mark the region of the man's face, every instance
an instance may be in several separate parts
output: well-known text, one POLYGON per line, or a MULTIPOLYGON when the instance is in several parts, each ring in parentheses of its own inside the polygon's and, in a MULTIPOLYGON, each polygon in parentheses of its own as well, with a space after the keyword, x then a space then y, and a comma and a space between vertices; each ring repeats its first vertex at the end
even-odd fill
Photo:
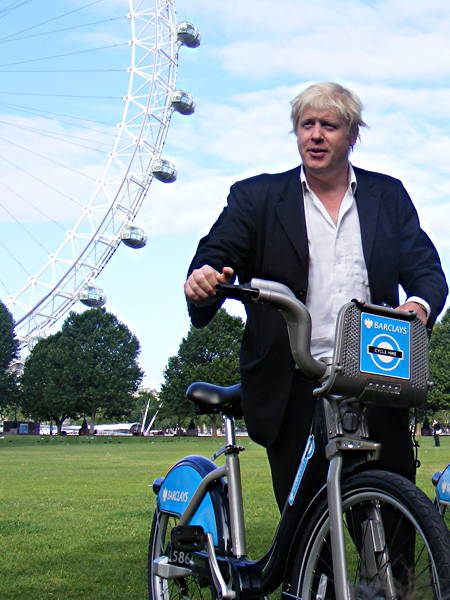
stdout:
POLYGON ((296 131, 298 148, 306 172, 318 176, 338 174, 347 169, 350 147, 356 142, 356 135, 350 133, 348 126, 334 110, 318 110, 307 107, 299 120, 296 131))

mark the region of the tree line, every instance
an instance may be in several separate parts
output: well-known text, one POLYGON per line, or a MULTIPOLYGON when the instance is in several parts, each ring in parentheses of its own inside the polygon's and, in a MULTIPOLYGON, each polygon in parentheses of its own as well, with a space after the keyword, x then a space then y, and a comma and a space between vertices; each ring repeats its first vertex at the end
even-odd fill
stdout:
MULTIPOLYGON (((47 421, 56 424, 59 433, 65 419, 76 419, 82 416, 89 416, 93 425, 100 410, 105 418, 121 417, 130 410, 130 399, 137 390, 144 374, 138 366, 139 342, 135 335, 112 314, 101 308, 94 308, 79 314, 72 312, 62 325, 61 331, 37 341, 24 363, 22 376, 13 375, 16 386, 14 395, 2 395, 0 402, 2 413, 8 406, 16 415, 18 409, 26 416, 38 421, 47 421)), ((10 347, 10 358, 17 359, 18 347, 17 341, 10 347)), ((3 306, 4 321, 12 322, 11 316, 3 306)), ((3 371, 6 379, 11 378, 11 369, 3 371)))
MULTIPOLYGON (((178 431, 187 427, 193 416, 193 406, 185 399, 185 390, 192 381, 200 379, 230 386, 239 380, 239 350, 243 329, 243 321, 221 310, 210 326, 202 330, 191 329, 180 345, 179 354, 170 358, 164 372, 164 381, 160 393, 138 391, 144 374, 138 363, 140 345, 136 336, 112 314, 101 308, 93 308, 80 313, 70 313, 59 332, 38 340, 32 348, 21 369, 17 368, 19 356, 19 343, 14 333, 14 320, 4 304, 0 302, 0 414, 12 420, 22 417, 55 424, 59 434, 66 419, 77 420, 86 417, 93 431, 95 423, 116 420, 142 421, 145 411, 148 416, 147 421, 157 413, 154 428, 170 428, 178 431)), ((214 419, 208 425, 216 426, 214 419)))
MULTIPOLYGON (((93 308, 80 313, 70 313, 59 332, 39 340, 31 350, 23 366, 23 372, 14 367, 19 356, 19 343, 15 336, 13 317, 0 301, 0 415, 20 415, 35 420, 55 423, 60 433, 65 419, 77 420, 87 416, 93 428, 95 423, 114 419, 121 420, 141 421, 146 408, 148 417, 156 416, 153 428, 179 430, 188 428, 194 417, 197 425, 205 423, 214 432, 219 423, 214 415, 200 418, 194 415, 193 405, 185 398, 185 390, 192 381, 209 381, 219 385, 232 385, 239 381, 239 351, 244 328, 243 320, 221 309, 207 327, 200 329, 191 328, 181 342, 177 354, 169 358, 164 373, 164 380, 159 392, 137 392, 144 375, 138 363, 140 345, 136 336, 114 315, 101 308, 93 308)), ((421 419, 432 415, 447 424, 450 420, 450 308, 435 326, 430 342, 430 377, 434 384, 421 419)))

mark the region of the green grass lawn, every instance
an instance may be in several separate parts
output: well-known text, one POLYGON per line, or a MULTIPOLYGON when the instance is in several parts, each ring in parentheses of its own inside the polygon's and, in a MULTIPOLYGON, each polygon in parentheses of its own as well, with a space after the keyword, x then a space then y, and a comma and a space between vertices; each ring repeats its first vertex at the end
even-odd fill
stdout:
MULTIPOLYGON (((146 559, 148 536, 154 504, 154 494, 149 486, 155 477, 162 475, 177 458, 187 454, 203 454, 209 457, 221 442, 210 438, 102 438, 6 436, 0 440, 0 600, 88 599, 146 599, 146 559)), ((247 449, 241 456, 250 555, 255 559, 269 545, 276 525, 277 514, 264 450, 246 438, 238 438, 247 449)), ((441 448, 433 448, 433 438, 420 438, 420 458, 422 466, 418 473, 418 485, 432 497, 431 475, 450 461, 450 438, 441 437, 441 448)))

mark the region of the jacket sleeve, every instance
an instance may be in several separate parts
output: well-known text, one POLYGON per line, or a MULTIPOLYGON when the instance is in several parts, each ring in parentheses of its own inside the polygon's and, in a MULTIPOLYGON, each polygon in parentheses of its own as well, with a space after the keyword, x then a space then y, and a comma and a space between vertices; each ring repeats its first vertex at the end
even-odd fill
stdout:
POLYGON ((428 324, 432 326, 443 307, 448 293, 448 288, 437 251, 429 237, 421 228, 416 210, 405 189, 401 185, 402 205, 400 213, 400 262, 399 267, 400 283, 408 296, 419 296, 428 302, 431 308, 428 324))
MULTIPOLYGON (((224 266, 232 267, 235 273, 241 280, 248 268, 248 264, 251 258, 255 232, 254 203, 252 199, 251 186, 243 182, 235 184, 231 187, 226 206, 208 234, 200 240, 196 253, 190 265, 187 276, 195 269, 207 264, 220 272, 224 266)), ((203 306, 196 306, 188 301, 188 309, 192 323, 196 327, 202 327, 208 324, 222 304, 223 300, 203 306)))

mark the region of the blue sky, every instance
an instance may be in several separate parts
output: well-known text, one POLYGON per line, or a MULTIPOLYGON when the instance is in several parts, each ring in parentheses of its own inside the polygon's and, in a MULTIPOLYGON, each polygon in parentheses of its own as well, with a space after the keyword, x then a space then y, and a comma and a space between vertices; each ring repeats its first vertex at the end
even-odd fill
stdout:
MULTIPOLYGON (((189 20, 200 28, 203 44, 196 49, 181 48, 177 86, 194 94, 197 112, 188 118, 174 113, 163 154, 177 165, 178 180, 168 186, 154 180, 136 221, 149 234, 146 249, 135 251, 121 245, 97 281, 108 297, 106 308, 117 315, 140 338, 144 385, 159 389, 165 364, 189 329, 182 288, 186 270, 200 236, 207 232, 225 202, 232 182, 260 172, 281 172, 299 163, 289 120, 289 100, 312 81, 337 80, 360 94, 368 127, 351 158, 355 165, 400 177, 415 202, 424 228, 438 247, 447 275, 450 271, 450 242, 448 237, 450 160, 450 14, 445 4, 432 0, 425 4, 398 0, 379 2, 320 0, 239 1, 177 0, 177 20, 189 20)), ((21 286, 21 278, 39 267, 47 253, 54 251, 81 208, 114 140, 111 125, 120 120, 129 38, 125 16, 129 4, 124 0, 73 0, 16 2, 18 9, 5 12, 11 1, 0 2, 0 23, 5 33, 0 37, 2 84, 0 88, 0 259, 2 263, 0 292, 6 297, 21 286), (82 143, 74 136, 70 145, 56 136, 69 132, 64 114, 76 112, 97 122, 82 143), (46 113, 28 113, 12 108, 11 104, 37 108, 46 113), (60 165, 70 165, 86 173, 83 178, 60 165), (75 71, 101 66, 98 72, 75 71), (49 20, 66 12, 71 14, 57 20, 49 20), (46 26, 27 28, 47 20, 46 26), (44 74, 45 65, 54 72, 44 74), (77 52, 92 47, 97 51, 77 52)), ((229 310, 240 314, 240 308, 231 302, 229 310)))

